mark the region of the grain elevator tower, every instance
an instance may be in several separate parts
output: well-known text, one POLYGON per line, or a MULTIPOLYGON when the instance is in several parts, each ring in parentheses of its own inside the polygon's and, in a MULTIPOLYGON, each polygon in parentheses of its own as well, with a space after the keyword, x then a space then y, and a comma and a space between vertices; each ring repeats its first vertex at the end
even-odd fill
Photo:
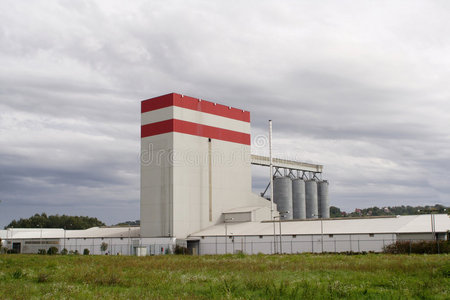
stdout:
POLYGON ((171 237, 184 238, 190 234, 223 221, 223 213, 231 208, 254 206, 270 207, 270 202, 251 193, 250 116, 250 112, 178 94, 172 93, 140 102, 141 104, 141 237, 171 237))

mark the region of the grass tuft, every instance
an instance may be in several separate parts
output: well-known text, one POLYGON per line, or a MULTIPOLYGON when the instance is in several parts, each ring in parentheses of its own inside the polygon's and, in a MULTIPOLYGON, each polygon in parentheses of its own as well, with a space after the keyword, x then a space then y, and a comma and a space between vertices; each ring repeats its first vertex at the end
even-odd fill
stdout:
POLYGON ((39 283, 43 283, 48 282, 50 277, 49 274, 45 273, 39 273, 37 277, 37 282, 39 283))
POLYGON ((17 279, 22 279, 20 278, 24 277, 24 275, 21 269, 19 269, 15 271, 12 274, 12 278, 17 279))

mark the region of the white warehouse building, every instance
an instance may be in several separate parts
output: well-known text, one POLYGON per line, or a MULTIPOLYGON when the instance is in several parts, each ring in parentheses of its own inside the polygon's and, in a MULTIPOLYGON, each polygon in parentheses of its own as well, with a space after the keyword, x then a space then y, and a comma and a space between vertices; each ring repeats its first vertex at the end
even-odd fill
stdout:
POLYGON ((449 240, 450 218, 445 213, 435 215, 426 215, 379 217, 349 218, 308 220, 245 222, 236 222, 232 221, 214 226, 193 234, 188 238, 198 242, 198 250, 200 254, 232 253, 241 252, 251 254, 263 253, 267 254, 278 253, 296 253, 309 252, 313 253, 330 252, 382 252, 384 247, 397 241, 443 240, 449 240))
MULTIPOLYGON (((22 229, 10 228, 6 230, 0 230, 0 238, 4 247, 15 249, 22 253, 37 253, 39 249, 47 249, 52 246, 56 247, 60 251, 65 248, 69 251, 83 253, 84 249, 88 249, 90 254, 139 255, 156 255, 174 252, 175 245, 189 247, 193 254, 218 254, 243 252, 249 254, 263 253, 268 254, 276 253, 329 252, 381 252, 384 247, 397 241, 442 240, 449 240, 450 219, 448 215, 442 214, 426 215, 361 218, 331 219, 294 221, 256 221, 252 218, 249 220, 244 217, 215 225, 190 235, 185 239, 179 239, 171 237, 149 238, 140 237, 140 227, 97 227, 84 230, 42 229, 22 229), (102 242, 108 245, 106 251, 101 251, 102 242)), ((238 212, 234 210, 229 215, 245 214, 245 209, 238 212)), ((248 208, 247 212, 254 212, 249 215, 258 215, 252 208, 248 208)))
POLYGON ((16 229, 0 230, 0 236, 3 246, 24 253, 35 253, 40 249, 47 249, 51 246, 81 253, 86 248, 93 254, 106 254, 101 248, 102 243, 108 244, 108 254, 140 255, 172 253, 176 245, 187 247, 192 254, 249 253, 277 253, 367 251, 381 252, 383 247, 399 240, 423 240, 448 239, 450 220, 447 214, 387 217, 329 219, 328 181, 322 179, 323 166, 295 161, 264 157, 251 154, 250 112, 187 96, 171 93, 141 102, 141 170, 140 227, 107 227, 82 230, 44 229, 16 229), (273 166, 274 194, 271 201, 252 192, 251 165, 273 166))
POLYGON ((90 254, 130 255, 163 254, 172 251, 175 240, 172 238, 154 238, 148 239, 140 237, 140 228, 136 226, 130 227, 95 227, 84 230, 70 230, 46 228, 9 228, 6 230, 0 230, 0 238, 2 241, 2 246, 8 249, 13 249, 19 253, 38 253, 39 249, 43 249, 46 251, 51 247, 56 247, 59 252, 64 249, 71 253, 75 253, 83 254, 86 248, 90 254), (101 246, 104 242, 107 248, 103 251, 101 246))

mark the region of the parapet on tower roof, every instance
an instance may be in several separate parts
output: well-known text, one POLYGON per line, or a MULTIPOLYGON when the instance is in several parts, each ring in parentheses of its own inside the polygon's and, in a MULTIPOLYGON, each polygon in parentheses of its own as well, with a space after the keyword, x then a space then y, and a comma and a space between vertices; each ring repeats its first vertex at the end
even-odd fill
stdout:
POLYGON ((141 113, 159 109, 171 106, 175 106, 211 114, 223 117, 234 119, 239 121, 250 122, 250 112, 244 110, 231 107, 204 100, 182 95, 175 93, 172 93, 141 101, 141 113))

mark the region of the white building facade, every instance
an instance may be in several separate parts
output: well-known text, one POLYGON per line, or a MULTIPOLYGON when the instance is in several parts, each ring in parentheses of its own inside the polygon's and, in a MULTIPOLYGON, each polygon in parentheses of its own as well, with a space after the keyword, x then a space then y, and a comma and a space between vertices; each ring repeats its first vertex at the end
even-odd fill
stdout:
POLYGON ((10 228, 6 230, 0 230, 0 238, 5 249, 11 250, 15 253, 22 253, 35 254, 42 250, 47 251, 51 247, 56 247, 59 254, 64 248, 69 253, 83 254, 87 250, 90 255, 156 255, 172 253, 175 246, 175 238, 140 238, 140 227, 133 227, 95 227, 84 230, 71 230, 44 228, 10 228))
POLYGON ((148 238, 140 237, 140 227, 98 227, 82 230, 44 229, 16 229, 0 230, 2 245, 8 249, 16 249, 20 253, 38 253, 39 249, 47 250, 51 247, 56 247, 60 253, 61 249, 82 254, 86 248, 90 254, 129 255, 157 255, 174 253, 176 245, 188 248, 191 254, 211 254, 244 253, 248 254, 303 253, 382 252, 384 247, 398 241, 449 240, 450 218, 444 214, 431 216, 427 215, 348 219, 331 219, 299 221, 254 221, 260 213, 264 213, 264 208, 249 207, 240 210, 234 209, 224 214, 228 221, 214 225, 190 235, 185 240, 172 237, 148 238), (103 252, 101 248, 102 243, 107 243, 107 249, 103 252), (230 216, 235 216, 232 221, 230 216), (429 223, 434 219, 434 224, 429 223))
POLYGON ((445 214, 437 215, 422 215, 362 218, 348 218, 309 220, 246 222, 236 222, 232 221, 214 226, 190 235, 189 239, 197 244, 199 254, 213 254, 236 253, 240 252, 248 254, 262 253, 266 254, 283 253, 317 253, 328 252, 332 253, 349 252, 382 252, 384 247, 398 241, 405 241, 414 242, 426 240, 430 241, 439 240, 449 240, 450 222, 449 216, 445 214))
POLYGON ((170 94, 142 101, 141 110, 141 233, 142 237, 171 237, 184 238, 192 233, 216 224, 223 222, 223 213, 230 209, 249 206, 270 207, 270 202, 251 193, 250 112, 203 100, 172 93, 170 94))

